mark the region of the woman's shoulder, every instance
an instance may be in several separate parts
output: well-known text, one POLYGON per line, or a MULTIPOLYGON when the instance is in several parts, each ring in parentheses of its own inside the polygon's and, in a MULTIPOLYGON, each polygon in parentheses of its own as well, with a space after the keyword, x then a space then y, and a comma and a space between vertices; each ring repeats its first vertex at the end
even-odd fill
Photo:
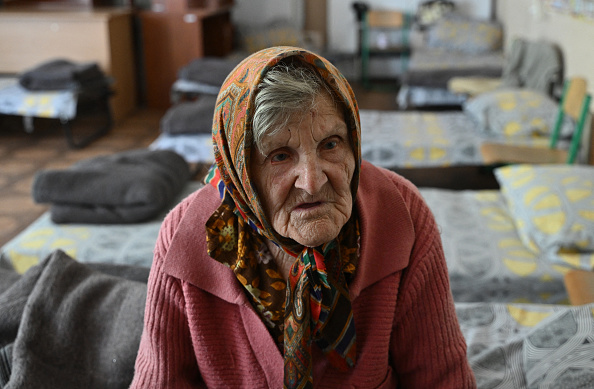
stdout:
POLYGON ((175 240, 195 239, 201 234, 205 234, 204 230, 204 226, 207 220, 221 203, 217 189, 210 185, 205 185, 189 195, 173 208, 167 215, 162 223, 155 253, 160 252, 164 254, 168 249, 175 235, 175 240))
POLYGON ((423 199, 418 189, 414 184, 404 177, 388 169, 376 166, 368 162, 363 161, 361 172, 360 186, 360 190, 367 194, 368 201, 372 201, 373 197, 378 197, 384 195, 401 197, 407 203, 419 199, 423 199))
POLYGON ((220 203, 220 199, 217 189, 210 185, 205 185, 190 194, 185 198, 170 211, 166 217, 164 223, 177 225, 183 220, 200 218, 203 214, 208 213, 208 217, 217 208, 220 203))
POLYGON ((404 177, 388 169, 377 167, 365 161, 362 167, 358 198, 359 208, 362 212, 362 216, 366 219, 366 225, 380 224, 385 227, 389 225, 391 229, 398 228, 399 231, 413 231, 412 235, 415 240, 422 236, 433 233, 435 224, 433 214, 416 186, 404 177))

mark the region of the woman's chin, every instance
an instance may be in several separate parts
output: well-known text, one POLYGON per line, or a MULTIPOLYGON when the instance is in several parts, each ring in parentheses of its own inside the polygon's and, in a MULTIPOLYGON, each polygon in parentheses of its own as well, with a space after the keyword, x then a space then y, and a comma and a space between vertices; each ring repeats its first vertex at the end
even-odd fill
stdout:
POLYGON ((294 231, 289 230, 289 237, 305 247, 316 247, 322 245, 331 241, 337 237, 340 231, 336 224, 328 221, 313 221, 307 222, 294 231))

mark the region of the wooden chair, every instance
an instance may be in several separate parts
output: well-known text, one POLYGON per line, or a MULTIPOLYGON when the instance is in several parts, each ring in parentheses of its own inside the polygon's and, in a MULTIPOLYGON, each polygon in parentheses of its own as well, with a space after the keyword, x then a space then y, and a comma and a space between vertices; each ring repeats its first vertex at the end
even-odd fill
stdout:
POLYGON ((513 163, 530 163, 537 164, 574 163, 578 155, 583 131, 588 114, 591 98, 587 91, 587 85, 585 79, 576 77, 569 80, 565 83, 563 92, 555 125, 551 135, 549 148, 493 143, 487 142, 481 145, 480 149, 484 163, 490 165, 513 163), (557 148, 558 140, 565 114, 569 116, 576 121, 576 127, 568 150, 557 148))
MULTIPOLYGON (((370 61, 372 57, 385 58, 400 58, 401 64, 401 71, 405 70, 410 51, 409 34, 412 23, 412 18, 410 14, 404 12, 393 10, 374 10, 359 6, 356 10, 360 15, 361 20, 360 23, 359 53, 361 58, 361 78, 364 86, 368 89, 372 88, 370 73, 370 61), (382 32, 386 37, 385 41, 373 43, 371 37, 373 31, 378 32, 382 32), (401 39, 388 39, 392 32, 398 32, 401 39)), ((385 88, 389 90, 397 88, 396 84, 392 87, 385 88)), ((384 83, 383 88, 387 87, 384 83)))

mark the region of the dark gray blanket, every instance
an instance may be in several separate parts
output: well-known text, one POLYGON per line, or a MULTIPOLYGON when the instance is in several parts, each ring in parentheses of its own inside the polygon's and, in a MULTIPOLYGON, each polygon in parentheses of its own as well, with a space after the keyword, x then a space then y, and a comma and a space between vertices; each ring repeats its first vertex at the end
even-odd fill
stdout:
POLYGON ((160 126, 161 132, 173 135, 184 134, 210 134, 212 131, 213 116, 216 104, 217 96, 204 95, 200 97, 196 101, 182 102, 172 107, 166 112, 161 121, 160 126))
POLYGON ((33 91, 94 89, 98 88, 107 89, 108 85, 108 81, 104 74, 96 63, 92 62, 86 63, 77 63, 63 59, 55 59, 43 63, 31 69, 26 71, 19 76, 19 83, 26 89, 33 91))
POLYGON ((220 58, 216 57, 205 57, 195 59, 179 70, 178 77, 180 79, 202 83, 214 86, 221 86, 226 78, 239 62, 233 59, 220 58))
POLYGON ((42 170, 35 175, 32 190, 33 200, 39 203, 51 203, 51 219, 56 223, 129 223, 140 222, 150 219, 166 208, 189 180, 190 172, 187 162, 177 153, 167 150, 156 150, 140 149, 86 159, 77 163, 68 169, 60 170, 42 170))
POLYGON ((103 265, 101 271, 75 261, 63 252, 58 250, 22 276, 0 295, 0 388, 9 389, 19 388, 104 389, 128 388, 133 377, 134 365, 143 326, 143 319, 146 294, 146 283, 132 280, 146 281, 150 269, 111 265, 103 265), (121 275, 109 275, 104 272, 121 275))

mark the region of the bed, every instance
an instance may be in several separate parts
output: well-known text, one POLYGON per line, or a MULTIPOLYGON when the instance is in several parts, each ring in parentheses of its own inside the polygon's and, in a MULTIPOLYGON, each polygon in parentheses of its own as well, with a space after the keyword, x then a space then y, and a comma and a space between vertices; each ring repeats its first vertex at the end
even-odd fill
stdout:
POLYGON ((477 380, 477 387, 486 389, 563 388, 588 388, 594 386, 594 304, 576 306, 533 304, 480 304, 456 303, 456 310, 468 348, 468 359, 477 380))
MULTIPOLYGON (((454 191, 426 188, 419 189, 433 211, 441 230, 458 320, 468 348, 468 360, 476 376, 478 389, 553 387, 590 387, 594 380, 594 304, 568 305, 562 279, 568 269, 594 269, 594 167, 561 165, 544 166, 516 165, 497 169, 496 173, 501 185, 501 191, 454 191), (549 226, 541 230, 530 228, 530 220, 534 225, 549 226)), ((0 366, 0 385, 10 384, 19 387, 39 387, 40 382, 51 382, 62 388, 127 388, 130 382, 141 333, 149 262, 140 265, 99 263, 77 261, 63 251, 54 250, 23 274, 0 267, 0 366), (92 366, 95 374, 89 375, 87 366, 92 366)))
POLYGON ((214 154, 212 144, 212 127, 213 115, 216 103, 216 95, 203 95, 194 100, 179 102, 167 110, 160 122, 160 135, 149 145, 149 149, 156 150, 171 150, 176 152, 184 157, 188 163, 210 163, 214 161, 214 154))
MULTIPOLYGON (((483 165, 483 160, 480 151, 481 144, 488 142, 548 147, 550 133, 555 124, 558 104, 544 94, 519 88, 506 88, 476 96, 465 103, 463 111, 444 111, 438 112, 416 111, 398 111, 360 110, 361 124, 361 145, 363 158, 378 166, 393 168, 439 167, 461 165, 483 165)), ((210 133, 212 112, 204 111, 205 120, 201 123, 197 120, 187 121, 194 125, 178 132, 164 131, 164 124, 158 138, 149 146, 153 149, 171 149, 183 155, 188 161, 209 163, 213 161, 212 143, 210 133)), ((567 116, 563 124, 563 137, 569 138, 575 125, 567 116)), ((582 161, 588 151, 586 147, 582 147, 582 161)), ((568 141, 562 141, 559 147, 567 147, 568 141)))
POLYGON ((414 35, 412 52, 401 80, 402 87, 399 92, 398 99, 399 106, 404 109, 409 108, 433 106, 458 106, 466 99, 466 95, 449 92, 447 88, 448 82, 451 78, 460 76, 501 77, 505 63, 505 59, 502 45, 503 30, 501 25, 494 21, 473 19, 453 12, 444 16, 425 29, 416 31, 414 35))
MULTIPOLYGON (((135 360, 142 330, 148 268, 106 264, 96 265, 77 262, 58 249, 23 275, 0 269, 0 382, 1 387, 45 387, 43 383, 52 382, 52 387, 69 388, 110 389, 127 388, 133 377, 135 360), (90 365, 94 374, 89 374, 90 365)), ((455 304, 458 319, 467 344, 469 362, 475 374, 478 389, 553 387, 573 388, 590 387, 594 380, 594 303, 580 306, 512 303, 459 303, 455 304)))
MULTIPOLYGON (((363 157, 378 165, 390 167, 427 167, 459 165, 484 165, 484 157, 480 151, 484 143, 526 146, 533 148, 550 147, 558 132, 560 143, 555 146, 560 149, 568 149, 573 137, 579 154, 577 161, 583 162, 587 160, 590 148, 590 136, 587 123, 587 114, 584 110, 585 119, 572 111, 569 107, 587 107, 588 96, 578 90, 566 87, 560 104, 543 91, 515 86, 503 86, 474 96, 464 102, 462 111, 444 111, 440 112, 412 111, 399 112, 361 111, 363 157)), ((570 79, 565 85, 577 85, 577 79, 570 79)), ((543 81, 542 88, 550 84, 543 81)))
POLYGON ((282 18, 271 20, 264 24, 240 25, 235 25, 235 33, 234 52, 224 57, 209 57, 195 58, 179 69, 176 81, 172 85, 170 92, 171 102, 174 104, 203 95, 218 95, 220 88, 228 74, 244 59, 253 53, 266 48, 276 46, 288 46, 301 47, 318 53, 322 53, 322 46, 315 32, 303 31, 295 26, 294 21, 282 18))
POLYGON ((528 40, 515 36, 504 56, 501 44, 501 27, 493 22, 467 20, 456 18, 441 20, 427 31, 424 43, 414 50, 403 78, 403 85, 398 95, 399 106, 403 109, 436 106, 460 106, 471 96, 481 91, 491 90, 499 86, 528 88, 552 96, 560 97, 564 74, 562 50, 555 44, 545 40, 528 40))
POLYGON ((594 204, 591 200, 594 194, 594 167, 583 165, 515 165, 495 169, 495 175, 501 188, 497 190, 477 190, 457 191, 434 188, 420 188, 421 193, 432 210, 440 228, 454 299, 458 302, 515 302, 551 304, 564 304, 568 302, 564 282, 565 273, 573 269, 594 270, 594 204))
POLYGON ((421 193, 433 211, 440 229, 451 282, 451 288, 456 302, 523 302, 553 304, 567 304, 567 296, 563 281, 564 275, 571 267, 548 263, 542 256, 525 248, 514 227, 513 219, 499 190, 460 191, 432 188, 421 188, 421 193))
POLYGON ((0 268, 10 268, 22 273, 58 248, 82 262, 97 262, 151 267, 153 250, 161 223, 168 211, 185 197, 202 186, 201 182, 191 180, 190 165, 178 154, 169 150, 155 151, 142 148, 95 156, 80 160, 67 168, 55 169, 42 169, 36 172, 31 185, 31 197, 34 202, 48 205, 48 210, 15 237, 0 248, 0 268))
POLYGON ((35 129, 34 122, 36 118, 52 119, 58 121, 64 132, 68 145, 73 148, 81 148, 107 133, 111 127, 113 122, 109 104, 109 98, 111 93, 106 85, 98 87, 94 86, 88 87, 64 89, 39 90, 26 88, 21 85, 18 77, 0 77, 0 115, 17 116, 22 117, 23 129, 28 133, 32 133, 35 129))
POLYGON ((7 243, 0 250, 0 268, 13 269, 19 273, 23 273, 58 248, 81 263, 106 263, 150 267, 153 256, 153 251, 162 221, 170 209, 188 195, 201 187, 203 183, 196 181, 189 181, 175 198, 173 202, 155 217, 145 222, 122 224, 56 223, 52 221, 50 210, 44 213, 28 227, 7 243))
MULTIPOLYGON (((456 302, 485 302, 566 304, 568 299, 563 283, 564 275, 571 269, 594 269, 594 256, 582 255, 571 255, 568 251, 559 256, 548 248, 546 253, 527 246, 529 234, 518 232, 516 217, 528 211, 509 207, 507 187, 513 186, 513 180, 504 178, 503 172, 511 168, 498 168, 495 173, 503 190, 474 190, 458 191, 435 188, 420 188, 421 193, 432 210, 442 233, 442 239, 450 276, 453 295, 456 302)), ((42 216, 0 250, 0 268, 12 268, 22 273, 58 248, 81 262, 104 262, 151 267, 153 249, 161 222, 169 207, 149 222, 124 225, 59 224, 51 222, 49 212, 42 216)), ((505 173, 511 177, 551 176, 560 181, 573 171, 582 176, 577 187, 568 192, 575 196, 586 196, 589 183, 594 187, 593 168, 585 166, 553 165, 534 166, 525 165, 523 174, 505 173)), ((175 199, 174 204, 204 184, 191 180, 175 199)), ((590 204, 585 204, 584 212, 588 215, 590 204)), ((594 232, 594 222, 591 227, 585 226, 594 232)), ((571 203, 561 199, 562 203, 571 203)))
POLYGON ((378 166, 390 168, 435 167, 458 165, 482 165, 483 161, 480 152, 480 145, 486 141, 541 146, 548 146, 548 136, 504 136, 488 131, 481 130, 478 122, 465 112, 380 111, 372 110, 361 110, 361 145, 363 158, 378 166))
POLYGON ((421 188, 421 193, 433 211, 440 228, 458 317, 468 348, 468 358, 477 379, 478 388, 520 388, 553 387, 565 388, 592 387, 594 383, 594 304, 567 306, 562 276, 572 269, 594 270, 594 167, 582 165, 516 165, 498 168, 495 173, 502 190, 456 192, 442 189, 421 188))
MULTIPOLYGON (((477 378, 479 388, 577 387, 594 383, 594 305, 569 306, 562 276, 571 269, 594 269, 594 167, 581 165, 516 165, 499 168, 495 171, 501 190, 455 191, 431 188, 419 188, 433 212, 440 228, 458 318, 468 346, 469 360, 477 378)), ((0 350, 1 368, 9 367, 8 374, 0 375, 0 382, 32 387, 49 380, 62 388, 126 388, 132 378, 134 360, 140 336, 147 278, 160 217, 149 223, 153 229, 134 247, 119 246, 124 251, 145 253, 142 259, 133 263, 128 259, 115 263, 107 257, 113 254, 109 246, 87 252, 88 257, 84 259, 78 251, 75 258, 59 248, 65 240, 47 239, 43 248, 29 254, 38 260, 10 269, 0 266, 0 350), (86 366, 93 366, 97 374, 89 375, 86 366), (75 364, 64 361, 83 361, 75 364)), ((16 239, 21 242, 34 231, 51 230, 57 226, 48 225, 46 219, 16 239)), ((191 183, 179 197, 199 187, 201 183, 191 183)), ((111 226, 103 232, 111 236, 121 234, 111 226)), ((19 246, 35 250, 37 240, 19 246)), ((90 226, 77 226, 87 228, 89 236, 99 237, 90 226)), ((140 230, 144 225, 131 225, 129 230, 140 230)))

